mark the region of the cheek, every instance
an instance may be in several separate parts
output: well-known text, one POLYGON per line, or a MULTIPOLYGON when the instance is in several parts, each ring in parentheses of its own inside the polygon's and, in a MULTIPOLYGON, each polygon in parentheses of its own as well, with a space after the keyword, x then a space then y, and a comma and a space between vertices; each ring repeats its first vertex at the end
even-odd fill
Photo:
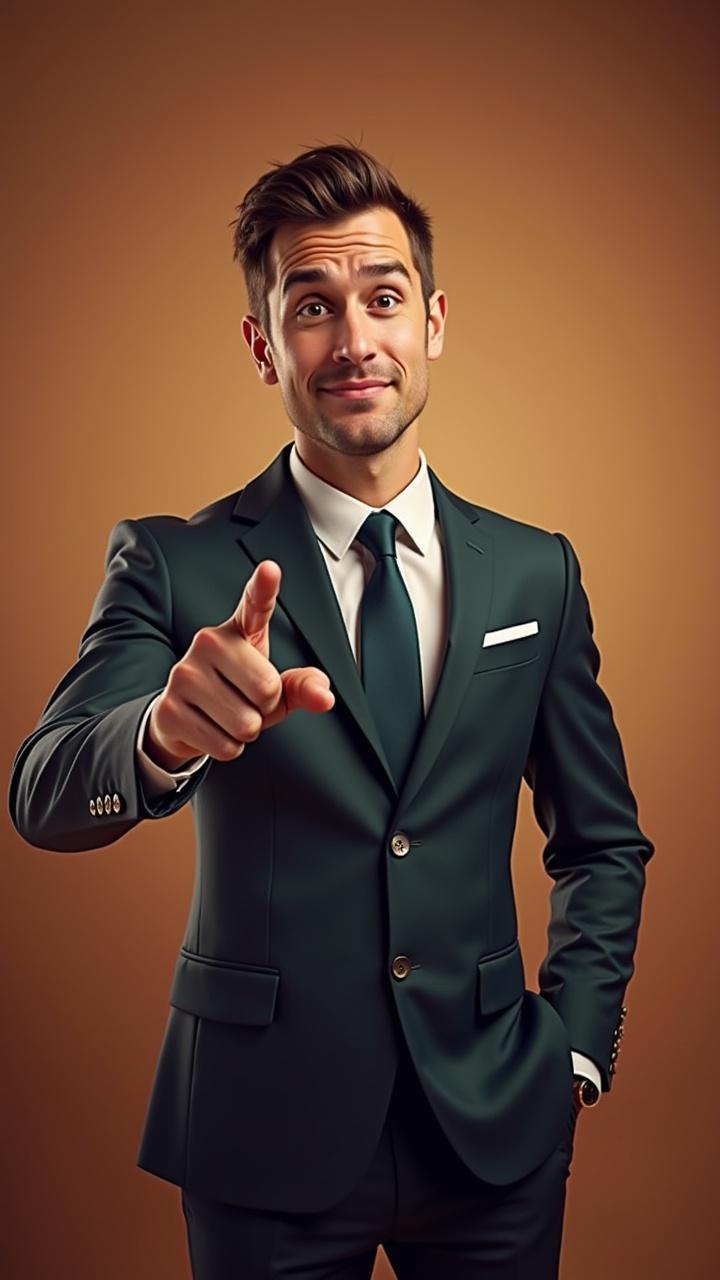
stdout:
POLYGON ((406 330, 393 334, 387 345, 388 353, 396 359, 398 363, 407 368, 424 364, 426 360, 425 330, 418 331, 417 327, 414 325, 406 330))
POLYGON ((285 372, 289 386, 303 393, 316 389, 313 380, 320 381, 320 371, 329 367, 332 363, 331 354, 327 352, 326 344, 306 333, 294 341, 293 348, 285 351, 285 372))

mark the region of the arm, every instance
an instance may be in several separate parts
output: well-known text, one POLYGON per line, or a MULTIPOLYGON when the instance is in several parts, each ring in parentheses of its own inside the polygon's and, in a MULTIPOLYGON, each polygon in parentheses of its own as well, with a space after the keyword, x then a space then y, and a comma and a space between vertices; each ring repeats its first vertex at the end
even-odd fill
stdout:
POLYGON ((102 847, 119 839, 143 819, 169 816, 189 801, 214 762, 208 758, 179 789, 154 798, 145 792, 136 749, 139 725, 150 704, 163 689, 178 656, 173 646, 171 587, 165 559, 153 535, 142 522, 126 518, 111 529, 105 560, 105 579, 98 592, 80 644, 78 658, 56 686, 33 731, 19 747, 12 766, 8 802, 11 819, 20 835, 32 846, 64 853, 102 847))
POLYGON ((547 954, 539 969, 540 994, 551 1002, 567 1026, 572 1047, 599 1064, 603 1091, 610 1090, 615 1066, 611 1056, 626 986, 632 976, 645 882, 645 867, 655 848, 638 826, 636 803, 628 781, 622 746, 609 700, 597 681, 601 657, 593 639, 593 622, 577 556, 565 535, 556 533, 564 560, 564 601, 555 650, 545 679, 524 776, 533 792, 533 807, 537 822, 548 839, 543 851, 544 867, 553 880, 547 954))

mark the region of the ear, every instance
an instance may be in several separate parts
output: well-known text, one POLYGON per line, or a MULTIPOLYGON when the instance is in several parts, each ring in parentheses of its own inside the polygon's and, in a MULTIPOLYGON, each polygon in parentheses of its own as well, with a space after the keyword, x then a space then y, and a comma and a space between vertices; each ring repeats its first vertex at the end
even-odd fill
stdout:
POLYGON ((436 290, 429 300, 428 333, 428 346, 427 355, 429 360, 436 360, 442 354, 444 339, 444 330, 448 307, 447 296, 442 290, 436 290))
POLYGON ((271 349, 257 318, 248 314, 243 317, 242 326, 243 335, 248 346, 260 378, 268 385, 278 384, 278 378, 274 367, 271 349))

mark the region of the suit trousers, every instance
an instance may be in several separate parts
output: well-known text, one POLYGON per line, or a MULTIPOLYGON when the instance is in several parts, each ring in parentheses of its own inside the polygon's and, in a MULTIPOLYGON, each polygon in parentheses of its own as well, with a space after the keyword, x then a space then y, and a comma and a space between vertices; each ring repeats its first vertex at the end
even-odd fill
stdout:
POLYGON ((557 1280, 567 1180, 572 1159, 577 1115, 572 1097, 568 1101, 568 1120, 560 1143, 540 1165, 518 1181, 500 1187, 477 1178, 455 1152, 434 1115, 403 1041, 389 1109, 374 1156, 352 1191, 331 1208, 316 1212, 274 1212, 208 1200, 183 1188, 181 1194, 193 1280, 267 1280, 289 1276, 304 1280, 370 1280, 378 1248, 381 1244, 398 1280, 557 1280))

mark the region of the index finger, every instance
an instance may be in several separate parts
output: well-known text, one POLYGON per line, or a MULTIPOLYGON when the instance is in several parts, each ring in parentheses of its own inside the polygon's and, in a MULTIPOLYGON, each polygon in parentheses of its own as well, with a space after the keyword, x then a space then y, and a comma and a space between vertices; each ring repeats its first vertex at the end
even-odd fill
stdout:
POLYGON ((253 573, 246 583, 241 597, 232 617, 238 629, 243 636, 250 640, 259 635, 265 630, 273 613, 280 584, 282 571, 277 563, 271 560, 264 560, 257 565, 253 573))

